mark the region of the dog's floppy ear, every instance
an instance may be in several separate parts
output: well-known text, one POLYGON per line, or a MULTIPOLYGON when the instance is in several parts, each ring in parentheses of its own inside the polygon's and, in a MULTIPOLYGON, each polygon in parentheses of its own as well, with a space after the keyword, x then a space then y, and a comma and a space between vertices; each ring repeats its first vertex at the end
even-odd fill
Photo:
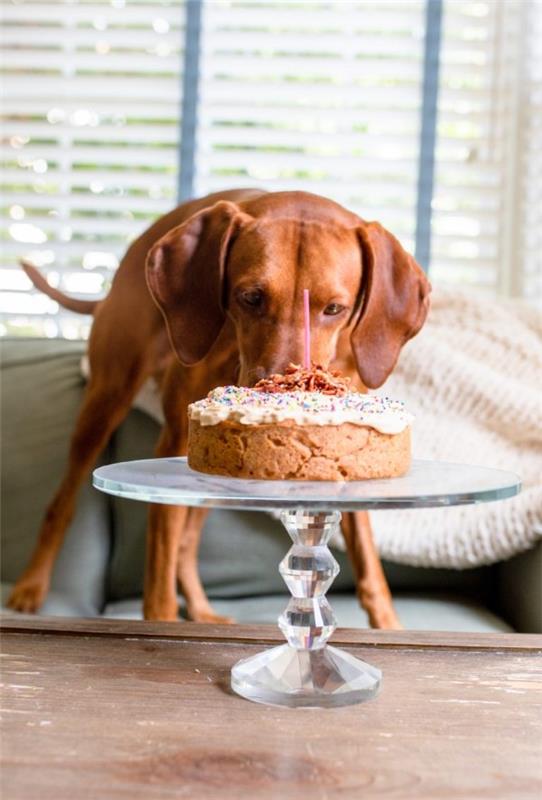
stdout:
POLYGON ((361 223, 358 233, 362 255, 362 292, 359 316, 351 336, 352 347, 361 379, 368 388, 376 388, 382 385, 394 367, 403 344, 420 330, 427 315, 431 286, 422 269, 391 234, 378 223, 361 223))
POLYGON ((222 295, 225 265, 228 249, 232 236, 242 218, 246 217, 234 203, 220 200, 213 206, 195 214, 182 224, 171 230, 154 245, 147 256, 146 273, 147 283, 152 296, 164 315, 172 345, 182 363, 192 365, 205 357, 216 340, 225 321, 225 314, 222 304, 222 295))

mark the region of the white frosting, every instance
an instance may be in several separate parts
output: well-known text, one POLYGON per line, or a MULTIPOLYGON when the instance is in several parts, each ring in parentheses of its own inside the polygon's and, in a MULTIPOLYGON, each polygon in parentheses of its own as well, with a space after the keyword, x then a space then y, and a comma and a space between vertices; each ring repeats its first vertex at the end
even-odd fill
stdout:
POLYGON ((385 397, 352 392, 339 396, 313 392, 300 391, 268 393, 242 387, 228 386, 215 389, 204 399, 190 405, 188 409, 189 417, 204 426, 211 426, 227 420, 249 425, 291 421, 298 425, 338 425, 349 423, 372 428, 385 434, 398 434, 411 424, 414 418, 405 408, 402 402, 385 397))

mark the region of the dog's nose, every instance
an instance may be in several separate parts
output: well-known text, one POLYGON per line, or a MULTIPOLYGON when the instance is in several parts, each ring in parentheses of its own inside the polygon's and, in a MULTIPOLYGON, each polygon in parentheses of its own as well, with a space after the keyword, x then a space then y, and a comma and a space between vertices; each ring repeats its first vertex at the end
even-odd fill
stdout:
POLYGON ((266 378, 275 373, 283 371, 280 368, 273 365, 267 366, 258 365, 250 368, 245 372, 241 370, 240 379, 241 384, 251 387, 257 384, 261 380, 266 378))
POLYGON ((261 366, 253 367, 241 366, 238 379, 239 386, 253 387, 257 383, 268 375, 268 370, 261 366))
POLYGON ((269 370, 262 366, 256 366, 251 372, 255 383, 269 376, 269 370))

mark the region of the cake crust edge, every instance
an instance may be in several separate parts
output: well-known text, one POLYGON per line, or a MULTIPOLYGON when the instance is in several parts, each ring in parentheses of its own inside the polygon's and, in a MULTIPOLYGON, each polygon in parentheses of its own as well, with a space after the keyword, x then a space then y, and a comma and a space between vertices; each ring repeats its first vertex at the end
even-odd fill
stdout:
POLYGON ((290 421, 248 425, 226 419, 214 425, 201 425, 198 420, 189 419, 188 464, 194 470, 205 473, 248 479, 281 480, 320 480, 343 481, 398 477, 408 472, 411 461, 410 426, 396 434, 386 434, 369 427, 348 423, 337 425, 298 425, 290 421))

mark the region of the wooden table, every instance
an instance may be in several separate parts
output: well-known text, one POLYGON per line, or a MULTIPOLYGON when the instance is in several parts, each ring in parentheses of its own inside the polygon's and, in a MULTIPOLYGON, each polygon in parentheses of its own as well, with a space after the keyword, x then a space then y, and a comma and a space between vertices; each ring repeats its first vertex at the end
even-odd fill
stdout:
POLYGON ((2 701, 2 797, 6 800, 108 800, 112 798, 268 799, 299 798, 414 798, 418 799, 540 798, 542 791, 542 637, 535 635, 399 633, 338 629, 332 641, 384 670, 382 694, 372 703, 331 710, 273 708, 251 703, 229 693, 229 669, 238 660, 282 639, 274 627, 216 626, 125 621, 28 618, 17 616, 2 619, 3 696, 2 701))

